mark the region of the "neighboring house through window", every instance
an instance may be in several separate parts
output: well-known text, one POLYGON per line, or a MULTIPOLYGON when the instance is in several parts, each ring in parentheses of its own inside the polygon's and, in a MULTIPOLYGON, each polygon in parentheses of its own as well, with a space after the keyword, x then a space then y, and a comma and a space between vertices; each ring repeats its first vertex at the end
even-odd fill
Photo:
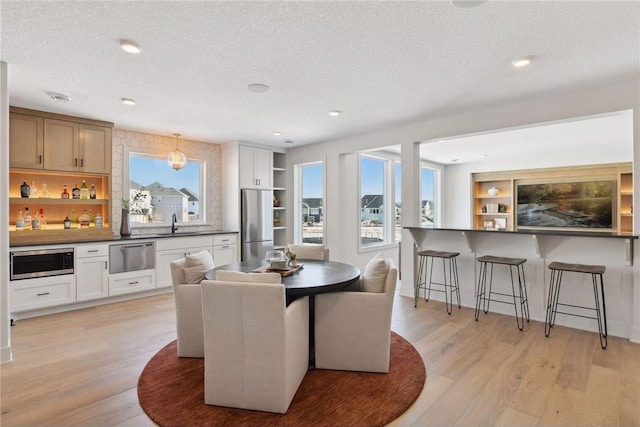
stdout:
POLYGON ((295 218, 294 237, 294 242, 299 243, 323 243, 325 226, 324 221, 324 166, 323 161, 303 164, 295 165, 294 171, 295 187, 295 209, 294 214, 295 218))

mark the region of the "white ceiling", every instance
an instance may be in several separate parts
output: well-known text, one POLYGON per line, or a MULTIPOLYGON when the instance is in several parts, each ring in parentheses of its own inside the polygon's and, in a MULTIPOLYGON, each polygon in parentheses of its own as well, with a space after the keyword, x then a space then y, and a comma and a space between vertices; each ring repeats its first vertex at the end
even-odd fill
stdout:
POLYGON ((335 1, 320 2, 298 1, 1 1, 0 59, 9 64, 9 92, 11 105, 111 121, 121 128, 168 134, 179 132, 186 138, 215 142, 243 140, 278 146, 291 139, 296 146, 374 130, 411 121, 545 94, 566 91, 636 77, 640 69, 640 1, 490 1, 470 9, 455 8, 447 1, 335 1), (144 51, 136 57, 119 49, 120 38, 136 40, 144 51), (534 62, 526 69, 513 69, 510 61, 521 55, 534 55, 534 62), (51 90, 71 96, 71 101, 65 104, 53 101, 45 94, 51 90), (250 83, 264 83, 272 88, 267 94, 247 91, 250 83), (134 98, 138 104, 132 107, 121 104, 120 98, 134 98), (340 117, 329 117, 329 110, 343 110, 340 117))

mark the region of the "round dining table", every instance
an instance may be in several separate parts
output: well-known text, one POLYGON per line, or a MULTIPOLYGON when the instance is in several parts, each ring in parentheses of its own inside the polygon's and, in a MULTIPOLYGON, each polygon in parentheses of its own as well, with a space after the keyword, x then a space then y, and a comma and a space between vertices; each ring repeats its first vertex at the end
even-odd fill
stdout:
MULTIPOLYGON (((356 267, 342 262, 314 260, 299 260, 301 268, 290 275, 283 275, 282 282, 285 286, 286 294, 288 302, 300 297, 341 290, 356 282, 360 277, 360 270, 356 267)), ((207 273, 206 279, 215 279, 215 271, 222 270, 240 271, 247 273, 262 269, 269 264, 261 259, 219 266, 207 273)))

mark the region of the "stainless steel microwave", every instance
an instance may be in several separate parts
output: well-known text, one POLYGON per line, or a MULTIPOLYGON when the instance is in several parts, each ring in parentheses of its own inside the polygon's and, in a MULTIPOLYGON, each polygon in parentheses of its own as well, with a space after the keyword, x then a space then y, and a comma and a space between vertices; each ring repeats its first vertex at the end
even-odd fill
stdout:
POLYGON ((56 249, 48 249, 10 252, 10 280, 16 280, 43 277, 70 274, 74 273, 74 248, 60 248, 56 249))

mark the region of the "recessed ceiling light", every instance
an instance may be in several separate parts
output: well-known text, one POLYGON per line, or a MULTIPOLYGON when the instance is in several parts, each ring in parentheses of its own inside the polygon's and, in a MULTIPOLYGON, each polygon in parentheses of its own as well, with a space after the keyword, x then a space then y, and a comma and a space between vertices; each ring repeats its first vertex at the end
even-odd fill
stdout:
POLYGON ((282 135, 282 133, 277 131, 274 131, 273 134, 274 136, 278 136, 282 135))
POLYGON ((130 40, 121 39, 120 42, 120 48, 129 53, 136 54, 140 54, 141 50, 140 46, 135 42, 130 40))
POLYGON ((444 140, 439 140, 435 142, 437 143, 441 144, 439 143, 443 143, 446 141, 444 140))
POLYGON ((284 142, 287 144, 293 144, 293 141, 291 140, 285 140, 284 142))
POLYGON ((532 56, 523 56, 516 59, 512 62, 512 65, 517 68, 525 67, 526 66, 530 64, 533 58, 532 56))
POLYGON ((60 93, 52 92, 47 92, 47 95, 54 100, 58 102, 66 103, 70 101, 72 99, 68 96, 60 93))
POLYGON ((258 93, 262 93, 266 92, 270 90, 270 87, 266 85, 262 84, 249 84, 248 86, 248 90, 252 92, 258 93))
POLYGON ((459 159, 455 158, 457 159, 451 159, 452 164, 453 163, 458 162, 459 159))
POLYGON ((486 2, 486 0, 450 0, 450 3, 454 6, 458 8, 464 8, 466 9, 475 7, 481 5, 481 4, 486 2))
POLYGON ((338 110, 334 110, 327 113, 331 116, 339 116, 342 112, 338 110))
POLYGON ((121 98, 121 101, 123 104, 131 106, 136 105, 136 101, 132 99, 128 98, 121 98))
POLYGON ((481 158, 485 158, 489 156, 486 154, 481 154, 480 156, 481 158))

